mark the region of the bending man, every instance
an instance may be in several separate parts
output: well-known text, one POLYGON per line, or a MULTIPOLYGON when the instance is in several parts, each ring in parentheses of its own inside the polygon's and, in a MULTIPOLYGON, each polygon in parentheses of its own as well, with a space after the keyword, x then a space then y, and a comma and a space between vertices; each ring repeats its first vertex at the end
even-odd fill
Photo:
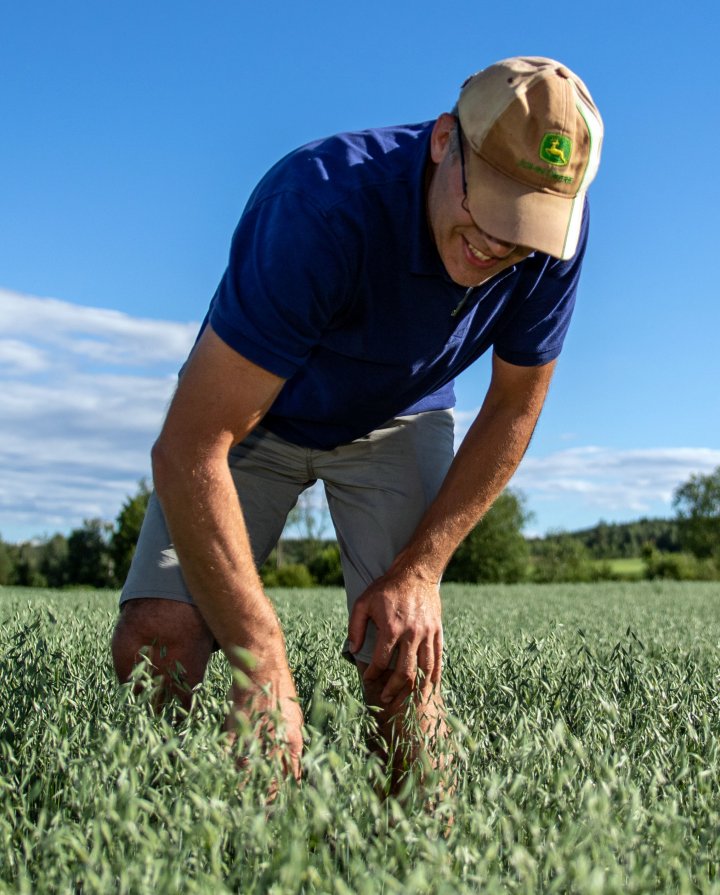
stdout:
POLYGON ((172 673, 180 662, 189 688, 199 681, 216 644, 236 663, 235 646, 246 648, 258 659, 247 688, 234 688, 235 711, 281 708, 292 767, 298 773, 302 718, 278 620, 256 571, 278 540, 289 511, 305 488, 322 479, 340 547, 350 616, 344 654, 359 667, 368 704, 382 707, 379 720, 386 736, 410 694, 427 729, 442 729, 440 681, 443 646, 439 581, 453 552, 507 484, 528 446, 570 321, 588 232, 586 191, 598 168, 602 131, 600 116, 585 86, 570 70, 553 60, 537 57, 505 59, 466 80, 454 110, 426 123, 336 135, 300 148, 277 163, 254 190, 234 235, 228 264, 179 384, 152 455, 155 488, 128 580, 112 645, 117 674, 126 680, 144 645, 172 693, 172 673), (481 410, 453 459, 453 378, 492 348, 492 377, 481 410))

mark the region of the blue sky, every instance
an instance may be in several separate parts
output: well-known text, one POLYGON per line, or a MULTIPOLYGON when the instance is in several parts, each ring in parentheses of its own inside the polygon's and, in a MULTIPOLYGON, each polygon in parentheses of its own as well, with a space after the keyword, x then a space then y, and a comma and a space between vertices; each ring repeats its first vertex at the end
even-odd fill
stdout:
MULTIPOLYGON (((431 119, 451 106, 466 75, 498 59, 514 54, 551 55, 575 69, 588 84, 605 120, 606 139, 599 177, 592 189, 592 232, 576 313, 535 439, 513 483, 526 494, 535 532, 672 513, 671 490, 693 472, 707 472, 720 464, 720 299, 716 271, 720 205, 717 42, 720 13, 714 2, 678 5, 595 3, 558 7, 518 2, 508 12, 475 3, 369 2, 359 6, 327 2, 191 2, 29 3, 0 2, 0 113, 0 536, 9 541, 71 529, 92 515, 113 520, 124 497, 149 470, 148 452, 171 392, 174 377, 224 267, 231 233, 254 184, 272 162, 298 144, 336 131, 431 119)), ((458 382, 458 422, 461 430, 480 404, 487 384, 488 364, 482 361, 458 382)))

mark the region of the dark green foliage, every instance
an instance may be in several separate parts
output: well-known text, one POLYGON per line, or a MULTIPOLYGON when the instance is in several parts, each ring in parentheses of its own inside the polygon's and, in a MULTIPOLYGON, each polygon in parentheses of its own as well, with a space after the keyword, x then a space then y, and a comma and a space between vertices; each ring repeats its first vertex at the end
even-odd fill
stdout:
POLYGON ((0 586, 12 583, 12 578, 14 569, 14 565, 11 550, 11 546, 5 543, 0 538, 0 586))
POLYGON ((33 587, 61 587, 68 583, 67 562, 68 547, 66 538, 59 533, 47 540, 41 540, 14 545, 0 542, 0 585, 10 584, 33 587))
POLYGON ((700 558, 690 553, 662 553, 649 547, 644 554, 645 572, 645 577, 652 580, 657 579, 680 580, 713 580, 720 579, 720 568, 713 557, 700 558))
POLYGON ((301 563, 291 563, 274 568, 263 567, 261 574, 262 580, 266 587, 311 588, 315 586, 315 582, 307 566, 301 563))
POLYGON ((136 494, 126 499, 116 520, 110 543, 110 551, 114 565, 114 574, 117 581, 121 583, 125 581, 130 567, 151 492, 147 479, 142 479, 136 494))
POLYGON ((507 489, 499 497, 481 521, 457 549, 445 572, 444 580, 449 581, 473 583, 517 583, 526 577, 529 554, 528 544, 521 532, 529 518, 522 495, 507 489))
POLYGON ((58 588, 70 584, 68 561, 69 548, 67 539, 62 534, 57 534, 39 546, 39 568, 47 587, 58 588))
POLYGON ((260 569, 261 578, 267 586, 306 587, 323 586, 343 586, 343 576, 338 545, 334 542, 303 539, 283 539, 273 551, 260 569))
POLYGON ((589 550, 582 541, 566 533, 549 537, 544 541, 536 544, 536 553, 534 557, 533 580, 544 583, 563 582, 588 582, 613 578, 612 572, 608 564, 594 562, 589 550))
POLYGON ((68 580, 77 585, 85 585, 96 588, 113 587, 116 583, 109 543, 112 526, 99 519, 85 520, 82 528, 73 530, 68 539, 67 570, 68 580))
POLYGON ((720 564, 720 466, 713 473, 706 475, 694 475, 686 482, 675 490, 673 502, 678 515, 682 547, 700 558, 716 558, 720 564))
POLYGON ((40 568, 41 554, 39 545, 28 542, 17 545, 11 545, 9 555, 12 561, 11 584, 30 587, 41 587, 47 584, 40 568))
POLYGON ((644 547, 648 544, 663 552, 672 552, 680 550, 679 531, 678 523, 674 520, 644 518, 634 522, 626 523, 607 523, 602 521, 591 528, 570 532, 561 532, 551 533, 541 539, 530 539, 532 555, 541 553, 544 545, 550 545, 557 540, 570 538, 582 544, 587 550, 591 558, 596 560, 641 557, 644 547))
POLYGON ((308 566, 311 574, 318 585, 327 586, 343 586, 343 574, 339 546, 334 543, 320 548, 310 560, 308 566))

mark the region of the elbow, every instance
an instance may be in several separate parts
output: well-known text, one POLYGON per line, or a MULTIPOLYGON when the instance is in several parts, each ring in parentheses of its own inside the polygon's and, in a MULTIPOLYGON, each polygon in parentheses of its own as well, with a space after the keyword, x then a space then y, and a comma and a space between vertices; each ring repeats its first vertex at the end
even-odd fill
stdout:
POLYGON ((154 487, 158 497, 162 500, 163 495, 178 472, 176 465, 177 458, 172 451, 169 450, 161 435, 154 444, 151 450, 151 464, 154 487))
POLYGON ((229 448, 225 440, 218 440, 209 447, 191 439, 182 440, 168 437, 163 431, 151 449, 151 465, 155 490, 162 504, 164 498, 170 498, 174 495, 186 492, 192 482, 194 486, 210 485, 227 473, 228 467, 227 455, 229 448))

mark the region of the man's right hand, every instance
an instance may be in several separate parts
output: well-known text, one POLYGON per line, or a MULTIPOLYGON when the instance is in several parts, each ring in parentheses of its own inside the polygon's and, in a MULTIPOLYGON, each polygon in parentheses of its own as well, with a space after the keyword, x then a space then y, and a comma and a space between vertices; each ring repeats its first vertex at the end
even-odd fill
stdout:
POLYGON ((232 707, 225 726, 232 735, 237 729, 235 714, 261 723, 257 733, 276 742, 287 773, 299 777, 303 720, 286 655, 279 623, 257 572, 242 510, 228 464, 228 450, 241 442, 267 412, 285 381, 241 356, 207 327, 198 341, 185 368, 153 452, 153 478, 187 586, 210 631, 233 666, 246 675, 244 686, 234 685, 230 695, 232 707), (258 661, 253 669, 241 666, 234 651, 237 645, 250 652, 258 661), (272 712, 279 712, 281 723, 272 723, 272 712))

